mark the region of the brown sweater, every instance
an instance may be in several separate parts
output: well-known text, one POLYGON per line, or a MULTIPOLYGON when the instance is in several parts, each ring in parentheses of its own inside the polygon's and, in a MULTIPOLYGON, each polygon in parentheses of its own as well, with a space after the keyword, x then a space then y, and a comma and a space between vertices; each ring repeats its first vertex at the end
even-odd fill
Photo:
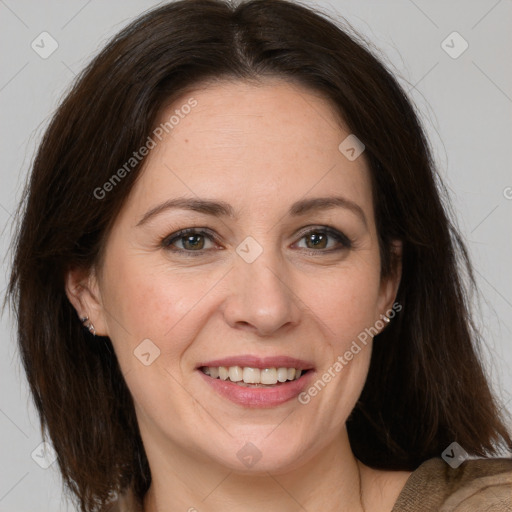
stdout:
POLYGON ((426 461, 421 465, 410 475, 391 512, 512 512, 512 458, 467 460, 456 469, 452 468, 440 458, 436 457, 426 461))
MULTIPOLYGON (((456 469, 452 468, 440 458, 436 457, 428 460, 422 464, 410 475, 391 512, 512 512, 512 458, 467 460, 456 469)), ((107 512, 143 512, 141 508, 137 506, 131 491, 127 490, 124 494, 119 496, 118 500, 109 507, 107 512)))

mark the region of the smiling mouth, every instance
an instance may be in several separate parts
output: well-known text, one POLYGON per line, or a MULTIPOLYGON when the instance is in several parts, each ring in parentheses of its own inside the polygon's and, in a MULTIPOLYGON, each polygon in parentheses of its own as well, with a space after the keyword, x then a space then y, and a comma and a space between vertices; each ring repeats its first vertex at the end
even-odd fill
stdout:
POLYGON ((283 367, 275 368, 264 368, 264 369, 249 367, 232 366, 228 367, 224 366, 216 367, 211 367, 203 366, 199 368, 205 375, 215 379, 231 382, 242 387, 273 387, 281 385, 288 382, 297 380, 310 370, 283 367))

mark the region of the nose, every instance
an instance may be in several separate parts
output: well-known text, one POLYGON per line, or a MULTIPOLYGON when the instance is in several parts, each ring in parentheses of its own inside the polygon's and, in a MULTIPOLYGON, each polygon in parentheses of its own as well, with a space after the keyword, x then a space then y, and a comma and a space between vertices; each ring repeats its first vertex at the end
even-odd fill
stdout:
POLYGON ((231 282, 229 295, 224 304, 224 314, 226 321, 232 328, 252 331, 256 334, 263 337, 272 335, 281 330, 292 328, 298 324, 301 318, 300 301, 293 289, 293 284, 285 267, 285 263, 281 261, 269 251, 264 251, 254 262, 248 263, 240 258, 236 261, 235 266, 229 274, 231 282))

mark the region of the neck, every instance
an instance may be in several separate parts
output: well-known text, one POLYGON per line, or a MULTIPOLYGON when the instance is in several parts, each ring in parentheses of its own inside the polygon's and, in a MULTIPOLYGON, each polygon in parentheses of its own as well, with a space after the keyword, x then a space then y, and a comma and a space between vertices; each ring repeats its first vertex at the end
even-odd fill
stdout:
POLYGON ((173 447, 165 452, 158 446, 147 446, 146 450, 152 473, 152 484, 144 499, 144 512, 176 512, 180 511, 199 512, 219 511, 234 512, 242 509, 246 512, 259 512, 263 509, 278 510, 282 512, 295 512, 298 508, 302 510, 321 510, 325 512, 365 512, 360 494, 364 492, 364 476, 361 482, 360 464, 351 452, 346 429, 312 458, 285 471, 255 471, 240 473, 211 461, 200 460, 173 447))

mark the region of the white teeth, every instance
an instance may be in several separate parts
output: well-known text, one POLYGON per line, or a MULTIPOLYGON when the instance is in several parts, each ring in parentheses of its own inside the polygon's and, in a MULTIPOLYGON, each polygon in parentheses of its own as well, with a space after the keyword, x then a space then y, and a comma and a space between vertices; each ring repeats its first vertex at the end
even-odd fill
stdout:
POLYGON ((285 382, 288 378, 288 369, 283 367, 282 367, 277 370, 277 380, 282 383, 283 382, 285 382))
POLYGON ((252 384, 256 384, 261 383, 260 378, 260 373, 261 375, 260 369, 257 368, 245 367, 243 369, 243 381, 246 383, 252 384))
POLYGON ((235 366, 233 367, 229 367, 229 379, 233 382, 238 382, 243 380, 243 369, 239 366, 235 366))
POLYGON ((263 385, 264 384, 272 385, 277 383, 277 370, 274 368, 269 368, 267 369, 262 369, 260 373, 260 381, 263 385))
POLYGON ((227 380, 229 373, 227 368, 222 366, 218 368, 219 372, 219 378, 222 380, 227 380))
POLYGON ((221 367, 202 367, 202 372, 215 379, 228 380, 242 384, 251 384, 274 385, 280 383, 296 380, 302 375, 303 371, 299 369, 282 367, 278 368, 267 368, 263 369, 248 367, 233 366, 229 367, 219 366, 221 367))

